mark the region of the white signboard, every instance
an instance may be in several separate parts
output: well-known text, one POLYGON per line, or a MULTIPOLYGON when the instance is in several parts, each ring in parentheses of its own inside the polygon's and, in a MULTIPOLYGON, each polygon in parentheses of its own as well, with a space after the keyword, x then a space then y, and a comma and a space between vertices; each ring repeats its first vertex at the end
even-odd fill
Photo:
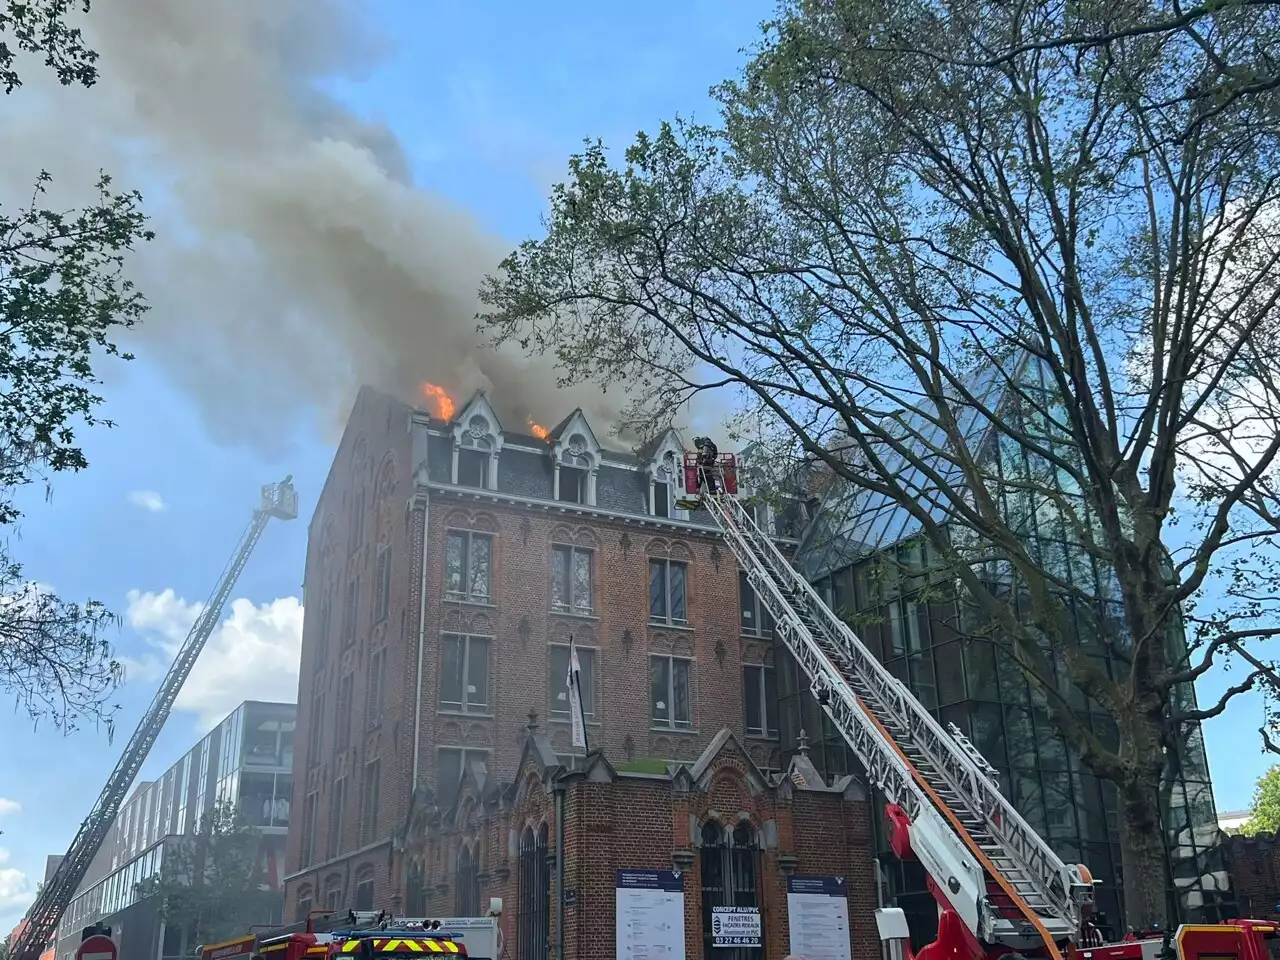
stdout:
POLYGON ((761 918, 759 909, 755 907, 712 907, 712 929, 713 947, 757 947, 761 945, 761 918))
POLYGON ((668 870, 621 869, 616 871, 616 955, 619 960, 685 960, 684 885, 682 873, 668 870))
POLYGON ((851 960, 851 942, 846 885, 843 877, 803 876, 788 877, 788 905, 791 953, 809 960, 851 960))

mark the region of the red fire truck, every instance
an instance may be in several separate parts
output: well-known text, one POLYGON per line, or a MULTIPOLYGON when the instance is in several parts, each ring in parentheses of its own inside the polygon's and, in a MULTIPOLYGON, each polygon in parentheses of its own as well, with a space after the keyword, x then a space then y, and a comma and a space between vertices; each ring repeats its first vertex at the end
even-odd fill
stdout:
POLYGON ((343 920, 331 920, 324 916, 308 918, 303 929, 285 930, 249 936, 204 947, 201 952, 201 960, 301 960, 305 958, 341 956, 379 958, 386 960, 435 954, 479 960, 498 960, 501 945, 496 906, 494 915, 482 918, 394 918, 383 912, 352 912, 343 920))

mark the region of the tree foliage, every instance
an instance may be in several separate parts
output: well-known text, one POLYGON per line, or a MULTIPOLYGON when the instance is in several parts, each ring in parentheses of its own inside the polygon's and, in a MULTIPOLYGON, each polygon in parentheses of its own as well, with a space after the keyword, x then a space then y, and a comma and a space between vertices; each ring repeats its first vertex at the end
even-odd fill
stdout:
MULTIPOLYGON (((131 359, 116 346, 117 334, 140 321, 147 304, 123 273, 125 256, 136 244, 152 239, 136 191, 116 192, 108 175, 99 176, 96 201, 78 210, 56 210, 43 203, 52 178, 40 171, 30 200, 14 207, 0 203, 0 525, 11 524, 20 516, 14 497, 18 488, 62 471, 83 469, 88 464, 76 432, 81 427, 111 424, 95 414, 102 401, 93 363, 103 355, 131 359)), ((65 731, 82 718, 111 719, 108 699, 122 676, 105 633, 115 619, 100 602, 75 603, 58 598, 46 587, 30 580, 0 544, 0 687, 35 719, 46 718, 65 731)), ((0 83, 8 94, 21 86, 17 65, 22 54, 39 55, 63 84, 96 82, 96 56, 66 19, 76 5, 69 0, 7 0, 0 10, 0 83)))
POLYGON ((99 55, 85 45, 81 30, 68 24, 68 15, 77 5, 84 14, 90 10, 90 0, 6 0, 4 8, 0 10, 0 83, 7 95, 22 85, 15 63, 20 54, 42 56, 46 66, 53 70, 63 85, 78 83, 90 87, 97 79, 96 61, 99 55), (11 36, 17 47, 11 47, 5 37, 11 36))
POLYGON ((1261 833, 1275 833, 1280 831, 1280 765, 1274 765, 1257 780, 1251 802, 1249 819, 1241 826, 1241 833, 1251 836, 1261 833))
POLYGON ((1139 4, 801 0, 785 3, 739 79, 717 88, 722 122, 705 127, 677 121, 638 137, 616 165, 598 141, 571 160, 569 181, 554 189, 546 238, 524 243, 485 284, 483 325, 496 339, 555 354, 567 379, 626 386, 629 424, 653 430, 696 392, 727 390, 749 408, 738 427, 834 479, 852 519, 879 501, 906 510, 942 571, 1031 681, 1034 699, 1092 773, 1117 787, 1127 912, 1133 925, 1165 919, 1165 853, 1157 798, 1162 776, 1193 757, 1197 724, 1272 675, 1258 645, 1277 632, 1280 421, 1280 170, 1274 52, 1280 39, 1280 5, 1230 0, 1189 8, 1160 0, 1139 4), (1190 685, 1230 654, 1242 657, 1237 681, 1218 702, 1198 707, 1190 685), (1112 721, 1105 736, 1081 713, 1087 702, 1112 721))
POLYGON ((187 931, 187 946, 194 956, 197 945, 219 942, 246 934, 252 925, 278 921, 282 894, 267 885, 258 861, 262 834, 253 828, 231 803, 217 804, 193 836, 176 839, 166 851, 160 875, 143 882, 139 891, 142 895, 160 897, 160 914, 166 924, 187 931))

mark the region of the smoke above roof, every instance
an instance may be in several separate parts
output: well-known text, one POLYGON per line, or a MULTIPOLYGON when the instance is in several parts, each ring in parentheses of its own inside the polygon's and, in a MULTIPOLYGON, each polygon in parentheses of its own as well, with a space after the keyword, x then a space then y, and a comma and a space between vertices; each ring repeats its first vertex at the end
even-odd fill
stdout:
POLYGON ((100 0, 80 22, 100 57, 101 82, 92 89, 60 88, 47 70, 27 63, 22 90, 0 101, 6 146, 0 159, 0 196, 6 204, 23 200, 42 167, 55 175, 55 204, 83 203, 100 167, 115 176, 117 185, 141 189, 159 235, 129 266, 154 308, 131 346, 143 357, 160 362, 174 381, 197 399, 213 439, 277 453, 300 417, 320 416, 324 430, 339 424, 362 383, 420 404, 423 381, 439 384, 457 398, 485 388, 507 422, 543 421, 579 405, 596 425, 615 422, 618 402, 591 385, 560 390, 550 361, 484 348, 476 331, 478 283, 515 244, 488 233, 464 210, 412 184, 404 148, 389 127, 359 117, 322 89, 334 77, 359 78, 388 51, 362 25, 359 4, 338 0, 100 0))

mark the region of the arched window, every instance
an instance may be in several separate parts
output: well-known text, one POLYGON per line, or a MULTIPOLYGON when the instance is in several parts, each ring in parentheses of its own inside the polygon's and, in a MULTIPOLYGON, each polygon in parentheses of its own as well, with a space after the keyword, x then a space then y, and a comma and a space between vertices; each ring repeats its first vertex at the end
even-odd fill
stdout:
POLYGON ((308 884, 300 887, 298 891, 294 918, 297 923, 305 922, 313 907, 313 888, 308 884))
POLYGON ((548 829, 545 823, 536 834, 531 828, 526 828, 521 838, 519 862, 519 907, 517 919, 517 960, 545 960, 548 954, 549 930, 550 869, 547 861, 548 829))
POLYGON ((480 901, 478 851, 464 843, 459 851, 456 874, 456 891, 455 914, 461 917, 475 917, 480 915, 479 906, 480 901))
POLYGON ((356 873, 355 886, 355 900, 354 909, 360 911, 369 911, 374 909, 375 887, 374 871, 372 867, 363 867, 356 873))
POLYGON ((421 864, 415 861, 410 865, 407 878, 406 901, 406 915, 410 917, 419 917, 427 914, 427 906, 424 888, 424 876, 421 864))
MULTIPOLYGON (((702 843, 700 856, 702 899, 702 923, 706 956, 713 954, 712 923, 713 908, 723 906, 758 907, 758 864, 759 852, 751 825, 744 820, 728 835, 718 822, 710 821, 702 827, 702 843)), ((757 960, 762 955, 761 948, 722 948, 714 949, 716 960, 757 960)))

